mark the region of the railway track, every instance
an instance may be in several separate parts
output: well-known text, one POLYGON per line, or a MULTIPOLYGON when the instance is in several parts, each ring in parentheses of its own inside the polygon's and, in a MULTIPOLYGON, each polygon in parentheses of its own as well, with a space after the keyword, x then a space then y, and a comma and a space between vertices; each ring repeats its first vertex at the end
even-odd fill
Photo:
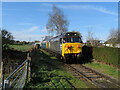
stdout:
MULTIPOLYGON (((66 64, 64 65, 66 69, 70 72, 72 73, 70 74, 74 74, 72 75, 82 80, 86 83, 89 88, 120 88, 120 82, 116 81, 116 80, 108 76, 101 73, 90 68, 80 64, 66 64)), ((51 51, 46 49, 43 49, 48 52, 53 56, 56 56, 57 53, 51 51)))
POLYGON ((91 88, 120 88, 120 87, 119 83, 115 80, 109 77, 108 79, 108 76, 104 76, 104 75, 98 72, 96 72, 96 71, 89 68, 85 66, 78 64, 65 64, 65 65, 69 71, 71 70, 72 71, 74 76, 81 79, 82 80, 91 88))

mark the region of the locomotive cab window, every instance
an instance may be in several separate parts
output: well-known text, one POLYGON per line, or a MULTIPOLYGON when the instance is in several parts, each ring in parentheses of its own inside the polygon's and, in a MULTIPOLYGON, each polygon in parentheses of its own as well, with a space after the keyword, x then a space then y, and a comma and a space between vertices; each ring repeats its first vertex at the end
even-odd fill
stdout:
POLYGON ((81 43, 81 41, 82 43, 81 38, 76 37, 72 37, 70 38, 63 38, 63 43, 67 43, 71 42, 72 43, 77 43, 75 42, 81 43))
POLYGON ((78 38, 75 37, 71 39, 74 39, 71 41, 76 42, 81 42, 81 40, 82 39, 78 38))
POLYGON ((63 43, 67 43, 71 42, 71 38, 63 38, 63 43))

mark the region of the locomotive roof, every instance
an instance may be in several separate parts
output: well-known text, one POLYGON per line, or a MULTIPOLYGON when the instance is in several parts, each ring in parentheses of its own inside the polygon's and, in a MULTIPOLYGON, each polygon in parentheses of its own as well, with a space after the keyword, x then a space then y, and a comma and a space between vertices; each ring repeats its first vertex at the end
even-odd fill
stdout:
POLYGON ((49 42, 50 40, 59 38, 63 37, 68 36, 69 33, 71 37, 72 36, 73 36, 75 33, 77 37, 78 36, 77 32, 68 32, 62 35, 59 35, 48 39, 49 42))
POLYGON ((59 35, 54 37, 48 40, 50 40, 60 38, 65 36, 65 34, 63 35, 59 35))
POLYGON ((52 36, 45 36, 44 40, 42 41, 47 41, 52 38, 54 37, 52 36))

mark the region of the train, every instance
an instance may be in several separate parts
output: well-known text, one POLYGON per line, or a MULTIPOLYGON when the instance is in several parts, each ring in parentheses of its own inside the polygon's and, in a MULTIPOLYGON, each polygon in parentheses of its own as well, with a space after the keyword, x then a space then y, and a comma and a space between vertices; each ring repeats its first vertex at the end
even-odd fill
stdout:
POLYGON ((78 58, 82 56, 82 43, 83 43, 81 38, 77 32, 69 32, 65 33, 66 34, 56 36, 43 41, 42 40, 41 47, 42 48, 46 48, 61 55, 62 59, 63 58, 66 63, 68 63, 72 61, 77 61, 78 58))

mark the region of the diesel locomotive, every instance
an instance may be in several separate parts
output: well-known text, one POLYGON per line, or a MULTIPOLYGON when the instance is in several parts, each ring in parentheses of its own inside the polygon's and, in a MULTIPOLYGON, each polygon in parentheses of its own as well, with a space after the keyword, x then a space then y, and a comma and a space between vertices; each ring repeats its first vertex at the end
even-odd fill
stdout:
POLYGON ((49 49, 53 51, 54 52, 56 52, 60 54, 65 61, 66 62, 68 63, 73 60, 77 60, 77 58, 79 58, 82 54, 82 42, 81 38, 77 32, 68 32, 63 35, 59 35, 55 37, 53 37, 47 40, 42 42, 41 47, 49 49))

